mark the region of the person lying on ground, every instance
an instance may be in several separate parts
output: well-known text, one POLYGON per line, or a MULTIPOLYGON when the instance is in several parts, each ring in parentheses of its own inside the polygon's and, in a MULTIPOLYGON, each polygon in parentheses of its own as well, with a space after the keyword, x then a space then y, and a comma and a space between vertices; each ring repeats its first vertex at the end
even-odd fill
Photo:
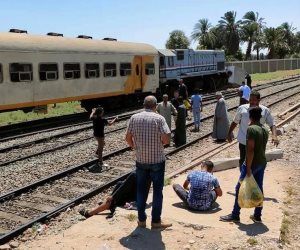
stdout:
MULTIPOLYGON (((126 180, 118 182, 110 196, 108 196, 104 202, 100 202, 98 206, 90 210, 83 208, 79 210, 79 213, 83 216, 87 218, 97 214, 106 210, 110 210, 111 214, 112 215, 113 215, 117 206, 123 206, 127 203, 131 202, 136 201, 136 174, 137 173, 133 172, 126 178, 126 180)), ((147 187, 150 188, 150 182, 147 187)))
POLYGON ((202 211, 209 210, 213 204, 216 200, 218 196, 222 196, 222 190, 219 183, 218 179, 213 175, 213 170, 214 166, 211 161, 204 161, 201 165, 201 170, 193 171, 188 175, 183 185, 183 187, 178 184, 173 184, 173 188, 176 193, 189 209, 202 211))

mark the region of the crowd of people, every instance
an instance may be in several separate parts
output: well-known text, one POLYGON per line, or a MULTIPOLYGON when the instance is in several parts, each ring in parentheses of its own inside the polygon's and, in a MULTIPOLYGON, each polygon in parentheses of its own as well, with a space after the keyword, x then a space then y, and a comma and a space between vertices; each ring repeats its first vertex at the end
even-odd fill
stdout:
MULTIPOLYGON (((163 95, 163 102, 157 103, 155 96, 147 96, 144 100, 144 110, 132 116, 129 120, 125 139, 129 146, 136 152, 136 167, 126 180, 118 184, 111 195, 102 203, 92 210, 81 209, 80 213, 87 218, 105 210, 110 210, 112 215, 117 205, 131 207, 132 203, 138 212, 138 227, 146 227, 147 216, 145 211, 147 204, 147 199, 151 184, 153 188, 153 194, 151 218, 151 228, 167 228, 173 225, 161 219, 163 200, 163 193, 165 170, 165 159, 164 147, 169 146, 171 142, 172 115, 175 122, 174 145, 178 147, 186 143, 186 128, 187 110, 191 109, 193 114, 195 127, 192 131, 199 132, 201 123, 201 113, 203 109, 202 99, 199 89, 195 89, 190 101, 188 97, 188 89, 181 79, 178 90, 174 91, 174 96, 170 102, 167 94, 163 95)), ((247 176, 253 176, 262 192, 263 189, 264 172, 267 164, 265 154, 266 146, 268 139, 268 131, 264 125, 266 123, 271 128, 272 136, 272 142, 277 145, 279 143, 276 132, 276 128, 270 110, 266 107, 260 104, 260 93, 256 91, 249 91, 249 87, 244 82, 239 90, 241 103, 231 124, 230 124, 225 100, 221 92, 216 93, 217 103, 215 109, 212 137, 218 142, 232 142, 235 128, 239 125, 237 139, 239 143, 240 159, 239 163, 240 169, 240 175, 236 189, 234 206, 231 214, 219 217, 221 221, 230 221, 239 222, 240 208, 237 201, 241 181, 247 176)), ((188 174, 183 185, 174 184, 173 189, 188 209, 204 211, 211 209, 216 199, 223 195, 219 180, 213 175, 214 165, 212 161, 204 161, 201 165, 201 169, 188 174)), ((113 124, 117 119, 109 121, 103 118, 103 109, 94 109, 90 117, 94 124, 94 135, 98 142, 97 154, 99 158, 99 166, 103 166, 102 154, 104 143, 104 126, 113 124)), ((256 222, 261 222, 262 207, 256 207, 251 219, 256 222)))

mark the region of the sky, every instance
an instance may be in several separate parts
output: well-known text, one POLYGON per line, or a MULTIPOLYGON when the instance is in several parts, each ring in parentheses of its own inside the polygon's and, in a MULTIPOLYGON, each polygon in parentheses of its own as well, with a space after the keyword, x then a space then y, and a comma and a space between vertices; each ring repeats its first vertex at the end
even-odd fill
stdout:
MULTIPOLYGON (((280 25, 284 22, 289 22, 300 31, 300 0, 290 0, 286 1, 278 0, 208 0, 204 1, 198 0, 117 0, 50 0, 46 1, 34 0, 0 0, 1 5, 0 12, 0 32, 6 32, 11 28, 25 29, 31 34, 45 34, 49 32, 54 32, 63 33, 65 37, 75 37, 80 34, 89 35, 96 39, 101 39, 105 37, 111 37, 116 38, 120 41, 149 43, 157 48, 164 48, 170 32, 176 29, 183 30, 189 38, 196 22, 202 18, 207 18, 212 25, 216 25, 225 12, 233 10, 237 12, 237 18, 241 19, 246 12, 251 10, 259 13, 260 17, 264 17, 267 25, 275 27, 280 25)), ((196 48, 196 43, 191 45, 196 48)))

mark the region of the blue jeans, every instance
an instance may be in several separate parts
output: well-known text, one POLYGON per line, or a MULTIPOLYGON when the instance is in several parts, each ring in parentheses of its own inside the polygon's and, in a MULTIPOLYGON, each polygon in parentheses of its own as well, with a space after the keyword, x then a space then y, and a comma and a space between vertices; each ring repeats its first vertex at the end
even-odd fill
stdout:
POLYGON ((146 203, 149 191, 148 184, 146 183, 153 182, 153 191, 152 214, 152 223, 158 223, 161 221, 161 217, 163 197, 164 176, 165 168, 165 162, 154 164, 144 164, 136 162, 137 189, 137 200, 138 218, 140 222, 146 221, 147 217, 146 212, 145 214, 146 203))
MULTIPOLYGON (((236 190, 234 207, 232 213, 233 216, 236 217, 240 215, 240 209, 241 209, 238 203, 238 195, 241 181, 245 178, 247 173, 245 164, 242 164, 241 168, 239 169, 241 170, 239 180, 236 186, 236 190)), ((252 167, 252 172, 253 176, 262 192, 263 192, 263 186, 264 172, 266 167, 265 163, 264 165, 258 165, 253 168, 252 167)), ((262 211, 263 207, 256 207, 254 211, 254 216, 258 218, 260 218, 262 214, 262 211)))
POLYGON ((193 114, 195 127, 198 129, 199 129, 200 125, 200 110, 198 109, 193 109, 193 114))

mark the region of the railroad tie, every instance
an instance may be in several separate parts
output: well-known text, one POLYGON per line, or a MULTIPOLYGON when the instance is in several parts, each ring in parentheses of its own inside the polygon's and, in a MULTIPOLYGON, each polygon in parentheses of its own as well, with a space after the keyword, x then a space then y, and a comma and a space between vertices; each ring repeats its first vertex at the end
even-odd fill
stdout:
POLYGON ((0 211, 0 218, 1 218, 17 222, 25 223, 28 222, 28 219, 11 213, 5 213, 7 212, 0 211))
POLYGON ((0 235, 3 235, 9 232, 8 230, 1 228, 0 229, 0 235))
POLYGON ((81 182, 86 183, 94 185, 97 185, 98 186, 103 184, 103 182, 91 180, 90 179, 86 179, 79 177, 74 177, 71 179, 79 182, 81 182))
POLYGON ((56 196, 43 194, 41 193, 36 193, 38 194, 34 194, 33 197, 39 198, 52 201, 60 203, 66 203, 70 201, 70 200, 56 196))
POLYGON ((48 205, 35 203, 33 202, 21 201, 17 201, 16 205, 17 204, 19 206, 30 208, 44 212, 47 212, 53 210, 55 207, 48 205))

